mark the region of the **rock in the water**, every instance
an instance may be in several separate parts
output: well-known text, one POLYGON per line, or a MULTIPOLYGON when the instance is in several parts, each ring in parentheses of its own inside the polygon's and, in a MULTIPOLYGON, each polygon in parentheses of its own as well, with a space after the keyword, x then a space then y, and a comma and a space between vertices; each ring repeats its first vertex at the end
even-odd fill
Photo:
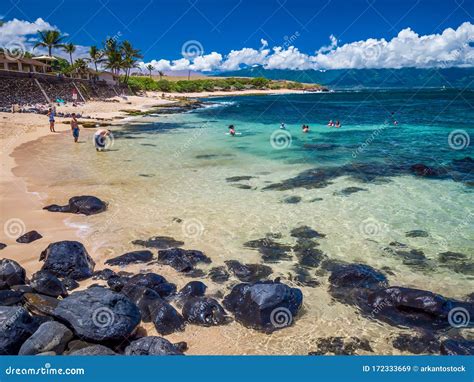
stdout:
POLYGON ((48 296, 40 294, 32 293, 25 293, 23 296, 25 307, 33 314, 49 316, 53 316, 53 313, 59 302, 59 300, 55 298, 48 296))
POLYGON ((298 263, 301 267, 308 268, 318 268, 321 264, 327 257, 325 253, 316 247, 319 244, 313 240, 304 238, 298 238, 297 243, 293 248, 293 250, 296 255, 298 259, 298 263))
POLYGON ((117 257, 108 260, 104 263, 113 266, 121 266, 136 263, 150 262, 153 258, 153 253, 148 250, 143 250, 141 251, 135 251, 129 252, 117 257))
POLYGON ((219 267, 215 267, 210 270, 208 275, 213 282, 218 283, 222 283, 226 282, 229 278, 230 276, 225 267, 223 266, 217 266, 219 267))
POLYGON ((153 290, 160 295, 161 298, 167 297, 175 293, 176 289, 176 284, 168 283, 164 277, 160 275, 153 273, 146 273, 144 274, 138 274, 132 277, 127 281, 125 285, 127 286, 131 285, 142 286, 149 288, 153 290))
POLYGON ((290 326, 294 321, 302 304, 303 299, 303 295, 300 289, 290 287, 282 283, 270 281, 248 284, 246 283, 235 285, 230 294, 224 298, 224 304, 225 308, 234 313, 236 320, 247 327, 266 332, 270 332, 290 326))
POLYGON ((284 244, 279 243, 275 241, 268 234, 267 237, 260 239, 252 240, 244 243, 243 245, 248 248, 256 249, 262 254, 262 258, 264 262, 270 263, 274 263, 286 260, 291 260, 291 256, 289 253, 291 250, 291 246, 284 244))
POLYGON ((91 258, 82 244, 76 241, 61 241, 50 244, 41 254, 40 259, 44 261, 42 270, 48 271, 59 277, 68 277, 77 280, 82 280, 91 277, 96 263, 91 258))
POLYGON ((134 341, 125 349, 125 355, 182 355, 182 353, 177 347, 167 340, 161 337, 155 336, 147 336, 134 341))
POLYGON ((167 249, 184 245, 184 242, 173 239, 175 238, 164 236, 156 236, 146 240, 135 240, 131 242, 136 245, 140 245, 149 248, 167 249))
POLYGON ((428 232, 421 230, 413 230, 405 233, 406 237, 427 237, 429 236, 428 232))
POLYGON ((441 354, 446 355, 467 355, 471 356, 474 355, 474 341, 449 339, 442 342, 441 347, 441 354))
POLYGON ((2 250, 8 246, 4 243, 0 243, 0 250, 2 250))
POLYGON ((457 273, 465 274, 470 276, 474 276, 474 264, 473 260, 470 256, 460 253, 448 251, 438 254, 438 259, 441 267, 447 268, 457 273))
POLYGON ((442 296, 428 291, 409 288, 397 287, 391 287, 385 289, 377 290, 370 293, 367 300, 367 305, 361 304, 359 305, 365 314, 370 314, 372 318, 379 319, 392 325, 403 327, 411 327, 425 329, 433 331, 448 328, 452 322, 457 323, 456 319, 460 318, 465 321, 466 326, 472 326, 474 323, 474 306, 466 302, 458 301, 446 298, 442 296), (459 317, 457 313, 462 313, 459 317))
POLYGON ((12 307, 0 306, 0 355, 16 355, 24 342, 37 330, 39 323, 31 316, 28 313, 23 307, 12 307))
POLYGON ((94 287, 86 290, 75 292, 68 297, 60 301, 57 307, 54 311, 55 316, 68 323, 74 330, 77 335, 86 340, 95 342, 100 341, 122 341, 128 338, 133 332, 141 320, 140 312, 137 306, 132 303, 128 298, 123 295, 101 287, 94 287))
POLYGON ((319 238, 323 238, 327 235, 320 233, 308 226, 299 226, 301 227, 294 228, 290 233, 292 237, 308 239, 319 238))
POLYGON ((298 196, 290 196, 283 199, 282 202, 288 204, 296 204, 301 202, 302 198, 298 196))
POLYGON ((182 316, 177 312, 175 308, 165 301, 160 299, 159 299, 152 302, 149 308, 151 316, 153 320, 154 325, 157 331, 161 335, 166 335, 171 334, 178 331, 183 331, 185 327, 185 323, 182 316))
POLYGON ((438 354, 440 350, 440 343, 434 336, 427 334, 420 336, 415 336, 407 334, 401 334, 393 340, 393 346, 397 349, 415 354, 438 354))
POLYGON ((31 285, 37 293, 43 294, 48 296, 55 297, 61 296, 63 297, 67 296, 67 291, 64 285, 56 276, 49 272, 45 271, 39 271, 34 274, 31 281, 31 285))
POLYGON ((69 355, 76 356, 98 356, 96 355, 104 356, 102 355, 108 356, 112 356, 117 354, 112 350, 102 345, 92 345, 70 352, 69 355))
POLYGON ((203 252, 196 250, 187 250, 180 248, 173 248, 165 250, 158 250, 158 262, 162 264, 168 265, 172 267, 179 272, 187 272, 191 271, 196 264, 200 262, 207 263, 211 263, 211 259, 206 256, 203 252))
POLYGON ((27 339, 20 348, 19 355, 33 355, 44 352, 52 351, 58 354, 62 354, 68 343, 73 337, 72 332, 67 327, 60 323, 54 321, 44 322, 32 336, 27 339))
POLYGON ((143 322, 149 322, 153 320, 154 315, 150 311, 152 303, 157 300, 162 300, 160 296, 156 291, 145 286, 133 284, 126 284, 122 289, 120 293, 124 294, 127 297, 139 308, 143 322))
POLYGON ((195 297, 187 300, 184 305, 182 313, 185 320, 189 323, 204 326, 213 326, 226 324, 228 320, 226 313, 222 307, 215 299, 204 297, 195 297))
POLYGON ((107 204, 98 198, 93 196, 76 196, 69 199, 68 204, 69 205, 61 206, 54 204, 42 208, 51 212, 60 212, 82 214, 87 215, 91 215, 99 213, 105 211, 107 208, 107 204))
POLYGON ((15 285, 25 284, 26 277, 26 273, 24 269, 16 261, 9 259, 4 258, 0 260, 0 289, 5 289, 15 285))
POLYGON ((245 282, 253 282, 262 280, 267 278, 272 272, 272 270, 269 266, 260 264, 242 264, 235 260, 224 261, 230 272, 232 272, 240 281, 245 282))
POLYGON ((36 231, 34 230, 32 231, 30 231, 17 238, 16 241, 18 243, 30 243, 36 240, 38 240, 42 238, 43 236, 36 231))
POLYGON ((354 193, 356 193, 362 191, 368 191, 368 190, 363 188, 357 187, 348 187, 341 190, 342 191, 334 192, 333 195, 338 196, 348 196, 354 193))
POLYGON ((309 355, 325 355, 329 353, 336 355, 354 355, 358 349, 366 351, 373 352, 373 351, 368 340, 364 339, 360 339, 355 337, 351 337, 346 339, 342 337, 330 337, 326 338, 321 338, 317 340, 318 351, 310 352, 309 355))

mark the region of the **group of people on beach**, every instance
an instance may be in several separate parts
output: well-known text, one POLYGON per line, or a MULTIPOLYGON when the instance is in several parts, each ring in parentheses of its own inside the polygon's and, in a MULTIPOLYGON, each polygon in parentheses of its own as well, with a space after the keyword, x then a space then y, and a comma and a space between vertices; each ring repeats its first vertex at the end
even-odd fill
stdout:
MULTIPOLYGON (((101 151, 105 150, 107 141, 107 137, 111 134, 110 130, 104 129, 100 129, 95 132, 94 137, 94 142, 96 151, 101 151)), ((71 132, 75 143, 77 143, 79 139, 80 129, 79 124, 76 113, 72 113, 71 116, 70 127, 71 125, 71 132)), ((55 132, 55 118, 56 112, 55 108, 52 107, 48 109, 47 117, 48 116, 50 127, 50 132, 55 132)))

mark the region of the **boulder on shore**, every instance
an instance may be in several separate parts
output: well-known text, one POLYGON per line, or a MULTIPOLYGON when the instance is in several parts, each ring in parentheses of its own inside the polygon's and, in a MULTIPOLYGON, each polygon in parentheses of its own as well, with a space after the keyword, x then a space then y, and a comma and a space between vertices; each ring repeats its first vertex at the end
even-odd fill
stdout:
POLYGON ((160 335, 168 335, 178 331, 183 331, 185 327, 185 323, 182 316, 177 312, 175 308, 165 301, 161 299, 156 299, 158 300, 153 301, 149 308, 152 319, 155 327, 157 331, 160 335))
POLYGON ((105 264, 113 266, 121 266, 136 263, 150 262, 153 258, 153 253, 148 250, 142 250, 140 251, 135 251, 129 252, 119 256, 113 258, 106 261, 105 264))
POLYGON ((170 248, 172 249, 158 250, 158 262, 165 265, 169 265, 179 272, 188 272, 192 270, 197 263, 202 262, 207 264, 211 263, 211 259, 202 252, 197 250, 187 250, 180 248, 170 248))
POLYGON ((290 326, 294 321, 302 304, 303 299, 303 295, 300 289, 290 287, 282 283, 273 281, 266 281, 251 284, 247 283, 238 284, 232 289, 231 293, 224 298, 224 307, 228 310, 234 313, 236 320, 247 327, 269 333, 290 326))
POLYGON ((90 196, 87 195, 83 196, 77 196, 70 198, 67 205, 62 206, 54 204, 46 206, 43 209, 53 212, 73 213, 78 214, 91 215, 99 213, 105 211, 107 208, 107 204, 95 196, 90 196))
POLYGON ((23 307, 10 307, 0 306, 0 326, 3 330, 0 330, 0 355, 16 355, 22 345, 37 329, 40 323, 32 317, 23 307))
POLYGON ((195 297, 187 300, 183 307, 182 313, 185 320, 189 323, 207 327, 212 326, 223 325, 229 322, 229 318, 222 307, 215 299, 206 297, 195 297))
POLYGON ((0 260, 0 289, 7 289, 15 285, 20 285, 25 284, 26 278, 26 273, 24 268, 19 265, 16 261, 9 259, 4 258, 0 260))
POLYGON ((41 239, 43 236, 36 231, 34 230, 26 233, 17 238, 16 241, 18 243, 30 243, 37 240, 41 239))
POLYGON ((182 353, 177 347, 167 340, 161 337, 155 336, 147 336, 134 341, 125 349, 125 355, 182 355, 182 353))
POLYGON ((47 271, 37 271, 32 277, 31 283, 31 287, 38 293, 57 298, 57 297, 61 296, 63 297, 67 296, 67 291, 65 285, 53 274, 47 271))
POLYGON ((122 341, 128 338, 134 331, 141 319, 140 312, 137 306, 131 302, 128 298, 123 295, 101 287, 94 287, 81 291, 73 292, 70 296, 60 301, 57 307, 54 311, 54 315, 59 319, 68 323, 73 329, 76 334, 85 340, 94 342, 103 341, 122 341))
POLYGON ((58 277, 68 277, 77 280, 82 280, 91 277, 96 263, 91 258, 82 244, 76 241, 61 241, 52 243, 40 254, 40 261, 45 261, 41 270, 48 271, 58 277))
POLYGON ((45 352, 52 351, 58 354, 62 354, 68 343, 73 337, 72 332, 67 327, 60 323, 53 321, 49 321, 43 323, 33 335, 26 340, 20 348, 19 355, 34 355, 45 352))

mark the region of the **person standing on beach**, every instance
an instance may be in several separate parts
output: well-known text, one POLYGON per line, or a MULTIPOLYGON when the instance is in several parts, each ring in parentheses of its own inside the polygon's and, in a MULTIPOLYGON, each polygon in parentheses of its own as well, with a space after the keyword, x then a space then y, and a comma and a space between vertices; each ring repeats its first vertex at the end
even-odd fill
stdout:
POLYGON ((73 138, 74 136, 74 142, 77 143, 78 141, 79 135, 79 131, 80 131, 78 122, 75 113, 72 113, 71 127, 73 138))
POLYGON ((55 113, 53 109, 51 108, 49 108, 48 112, 47 116, 48 114, 50 125, 50 132, 55 132, 55 113))

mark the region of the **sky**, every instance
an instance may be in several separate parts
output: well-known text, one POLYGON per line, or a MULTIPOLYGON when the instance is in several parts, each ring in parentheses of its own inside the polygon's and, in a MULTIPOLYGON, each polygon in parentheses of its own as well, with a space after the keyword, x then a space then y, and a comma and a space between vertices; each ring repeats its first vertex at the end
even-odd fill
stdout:
POLYGON ((157 70, 168 71, 172 70, 219 71, 235 70, 244 66, 262 65, 270 69, 310 69, 427 67, 474 66, 474 0, 262 0, 177 0, 173 1, 151 0, 54 0, 1 0, 0 15, 3 24, 0 28, 0 47, 32 49, 38 29, 57 29, 67 35, 67 41, 78 45, 76 57, 85 55, 90 45, 101 45, 106 37, 115 37, 118 41, 129 40, 144 54, 142 67, 151 62, 157 70))

